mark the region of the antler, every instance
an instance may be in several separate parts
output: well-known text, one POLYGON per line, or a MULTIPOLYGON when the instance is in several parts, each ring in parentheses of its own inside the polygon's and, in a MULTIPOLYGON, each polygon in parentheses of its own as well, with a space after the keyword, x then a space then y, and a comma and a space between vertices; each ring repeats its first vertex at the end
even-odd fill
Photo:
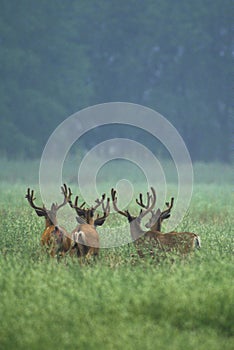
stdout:
POLYGON ((127 211, 122 211, 118 209, 117 204, 117 198, 116 193, 117 193, 115 189, 113 187, 111 190, 111 194, 113 206, 114 210, 118 212, 120 214, 126 217, 128 217, 128 215, 127 211))
POLYGON ((27 191, 27 193, 25 197, 28 201, 30 205, 33 209, 35 209, 36 212, 38 216, 44 216, 46 213, 46 209, 43 205, 43 207, 36 206, 34 203, 35 198, 36 199, 34 196, 34 190, 30 190, 30 188, 28 188, 27 191))
POLYGON ((97 204, 89 209, 87 211, 87 218, 89 222, 94 224, 94 226, 100 226, 104 223, 107 216, 109 215, 110 209, 109 203, 110 199, 108 197, 106 206, 104 206, 104 202, 106 195, 107 194, 102 194, 102 196, 101 200, 97 199, 95 201, 97 204), (101 218, 99 215, 98 213, 95 220, 94 218, 94 214, 95 210, 101 205, 102 205, 103 215, 101 218))
POLYGON ((102 201, 102 205, 103 215, 102 217, 98 216, 100 215, 98 214, 96 219, 94 221, 94 225, 97 226, 97 225, 99 226, 103 225, 103 224, 108 216, 109 216, 110 212, 110 199, 108 196, 106 206, 104 206, 104 198, 102 201))
POLYGON ((70 186, 68 189, 66 184, 65 183, 62 187, 61 185, 62 194, 64 195, 64 199, 62 203, 60 205, 56 205, 56 210, 58 210, 62 207, 66 205, 71 199, 72 192, 71 191, 70 186))
POLYGON ((167 209, 162 212, 161 213, 160 215, 161 219, 165 219, 169 217, 170 216, 170 212, 173 206, 174 202, 174 197, 172 197, 171 200, 170 205, 169 202, 166 202, 167 209))
POLYGON ((66 184, 65 183, 62 187, 61 185, 62 194, 63 193, 65 198, 68 203, 70 199, 71 200, 72 193, 71 190, 70 186, 68 189, 66 184))
POLYGON ((136 199, 137 204, 144 208, 146 210, 141 210, 140 215, 141 219, 150 212, 152 211, 155 205, 156 201, 156 193, 154 188, 152 186, 151 189, 152 195, 149 194, 149 192, 147 192, 147 205, 143 204, 142 195, 142 193, 140 193, 140 197, 139 195, 140 200, 136 199), (151 204, 150 206, 150 202, 151 200, 151 204))
POLYGON ((97 204, 91 208, 93 211, 93 212, 102 204, 103 205, 105 198, 106 195, 104 194, 103 193, 102 198, 101 200, 97 199, 95 201, 97 204))
POLYGON ((136 203, 143 208, 147 209, 148 208, 150 203, 150 198, 151 200, 152 196, 151 197, 148 191, 147 194, 147 204, 144 204, 143 201, 143 196, 141 192, 139 196, 139 200, 137 199, 136 198, 136 203))
POLYGON ((69 203, 71 207, 75 209, 79 217, 81 217, 85 219, 87 223, 101 226, 105 221, 110 212, 110 203, 109 205, 110 200, 108 197, 106 206, 104 205, 104 201, 106 197, 106 194, 102 194, 102 195, 101 199, 96 199, 95 201, 96 205, 95 205, 90 208, 84 208, 85 202, 83 202, 79 207, 78 205, 78 201, 79 197, 77 196, 76 196, 74 204, 72 202, 70 197, 69 199, 69 203), (95 210, 101 205, 102 205, 103 215, 101 218, 98 214, 95 220, 94 219, 94 214, 95 210))
POLYGON ((79 207, 78 204, 79 196, 76 196, 74 204, 72 202, 70 197, 69 200, 70 201, 68 201, 71 207, 71 208, 75 209, 78 215, 81 216, 85 216, 87 210, 84 208, 83 208, 85 204, 85 202, 83 202, 79 207))

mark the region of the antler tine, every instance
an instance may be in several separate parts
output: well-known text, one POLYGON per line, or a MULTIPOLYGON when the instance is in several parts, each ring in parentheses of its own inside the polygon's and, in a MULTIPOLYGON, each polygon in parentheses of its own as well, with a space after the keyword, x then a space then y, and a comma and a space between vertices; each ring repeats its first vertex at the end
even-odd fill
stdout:
POLYGON ((149 193, 148 191, 147 194, 147 203, 146 208, 147 210, 150 204, 150 200, 152 199, 152 197, 149 193))
POLYGON ((37 198, 33 198, 34 194, 34 190, 31 190, 31 194, 30 192, 30 188, 28 188, 27 191, 25 198, 28 199, 29 202, 31 202, 37 198))
POLYGON ((120 214, 126 217, 128 217, 127 213, 118 209, 117 204, 116 189, 115 191, 113 187, 111 190, 111 194, 113 206, 114 210, 118 212, 120 214))
POLYGON ((104 213, 105 216, 108 216, 110 212, 110 199, 108 196, 106 206, 104 206, 104 201, 102 204, 102 209, 104 213))
POLYGON ((68 189, 69 194, 68 192, 68 200, 70 200, 73 193, 72 192, 70 186, 68 189))
POLYGON ((107 203, 105 209, 104 207, 104 211, 109 213, 110 211, 110 198, 108 196, 107 200, 107 203))
POLYGON ((29 203, 32 199, 34 200, 35 200, 35 198, 33 199, 34 192, 33 189, 30 194, 30 188, 28 188, 27 191, 25 198, 28 199, 29 203))
POLYGON ((174 202, 174 197, 172 197, 171 199, 170 210, 173 206, 174 202))
MULTIPOLYGON (((83 202, 80 206, 81 209, 86 203, 87 202, 83 202)), ((84 208, 83 210, 85 210, 84 208)))
POLYGON ((141 207, 146 208, 146 207, 143 202, 143 196, 141 192, 139 195, 139 199, 140 200, 136 199, 136 203, 141 206, 141 207))
POLYGON ((71 188, 69 187, 68 201, 68 203, 70 199, 71 201, 72 191, 71 193, 71 188))
POLYGON ((149 192, 147 192, 147 205, 145 206, 146 210, 144 211, 142 210, 140 214, 141 218, 142 218, 147 214, 152 211, 155 205, 156 201, 156 193, 154 188, 152 186, 151 189, 152 195, 149 194, 149 192), (152 201, 152 202, 150 206, 150 201, 152 201))
POLYGON ((66 193, 67 195, 67 186, 64 182, 63 186, 61 186, 62 193, 65 195, 66 193))

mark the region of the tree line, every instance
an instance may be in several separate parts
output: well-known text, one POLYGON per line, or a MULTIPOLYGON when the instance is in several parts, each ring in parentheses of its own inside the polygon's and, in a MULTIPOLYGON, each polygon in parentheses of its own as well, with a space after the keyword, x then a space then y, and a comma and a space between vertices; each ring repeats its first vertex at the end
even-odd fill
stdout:
MULTIPOLYGON (((232 99, 232 70, 231 63, 233 55, 232 38, 232 0, 182 0, 178 1, 162 0, 122 0, 116 1, 100 0, 78 1, 74 0, 66 1, 0 0, 1 7, 0 18, 0 156, 36 158, 40 156, 46 141, 57 125, 74 112, 95 104, 116 101, 138 103, 154 109, 166 117, 178 130, 185 141, 193 160, 231 162, 232 99)), ((98 128, 93 134, 98 140, 108 138, 108 128, 98 128)), ((83 147, 91 147, 90 136, 83 140, 83 147)), ((129 137, 129 130, 122 129, 120 137, 129 137)), ((145 134, 136 135, 143 140, 145 134)))

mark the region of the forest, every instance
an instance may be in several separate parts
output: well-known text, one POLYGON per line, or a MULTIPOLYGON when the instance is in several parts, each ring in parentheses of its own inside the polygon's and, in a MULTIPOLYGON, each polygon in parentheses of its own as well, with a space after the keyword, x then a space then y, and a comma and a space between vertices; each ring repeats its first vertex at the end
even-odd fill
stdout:
MULTIPOLYGON (((99 0, 40 1, 24 0, 0 0, 1 9, 0 16, 0 157, 15 159, 35 159, 40 157, 48 137, 61 122, 72 114, 86 107, 102 103, 117 101, 136 103, 152 108, 168 119, 177 129, 185 141, 193 161, 211 162, 215 161, 231 163, 233 118, 232 99, 232 69, 231 64, 233 56, 232 25, 232 15, 233 5, 231 0, 182 0, 178 1, 160 0, 121 0, 117 1, 99 0)), ((93 133, 97 140, 109 138, 108 128, 100 128, 93 133)), ((83 140, 83 148, 90 148, 90 136, 83 140)), ((129 131, 123 128, 118 137, 129 137, 129 131)), ((138 133, 137 137, 145 137, 138 133)))

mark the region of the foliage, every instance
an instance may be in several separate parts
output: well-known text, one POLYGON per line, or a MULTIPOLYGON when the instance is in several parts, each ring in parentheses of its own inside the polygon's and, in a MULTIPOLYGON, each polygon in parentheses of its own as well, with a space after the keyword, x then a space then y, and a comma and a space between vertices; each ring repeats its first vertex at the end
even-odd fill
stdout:
MULTIPOLYGON (((74 112, 93 104, 114 101, 122 101, 138 103, 151 107, 166 116, 180 132, 188 147, 193 159, 206 161, 211 160, 230 161, 231 153, 231 118, 232 104, 231 100, 232 18, 232 4, 230 0, 206 0, 173 2, 165 0, 96 1, 55 1, 1 0, 0 27, 1 38, 0 63, 1 84, 0 89, 0 155, 16 158, 20 156, 32 158, 41 154, 44 144, 57 125, 74 112)), ((116 130, 96 129, 94 137, 105 138, 116 130)), ((87 137, 84 143, 86 148, 90 146, 91 137, 87 137)), ((129 136, 129 132, 126 128, 122 137, 129 136)), ((136 134, 135 138, 144 139, 143 135, 136 134)))
MULTIPOLYGON (((232 239, 233 229, 232 214, 233 200, 231 192, 231 185, 201 184, 194 186, 194 195, 189 212, 178 229, 188 229, 200 234, 203 248, 188 257, 168 256, 157 260, 137 258, 134 248, 126 246, 110 249, 103 249, 97 262, 79 262, 68 257, 58 260, 49 258, 40 246, 40 236, 44 226, 43 219, 36 216, 24 198, 26 186, 22 184, 1 186, 0 211, 0 264, 1 268, 0 281, 0 312, 2 316, 0 322, 0 349, 7 349, 130 349, 199 349, 231 349, 233 344, 233 289, 232 278, 233 272, 232 239)), ((120 218, 116 214, 107 219, 107 226, 119 232, 120 218)), ((99 228, 100 236, 104 228, 99 228)), ((172 192, 175 185, 171 184, 172 192)))
MULTIPOLYGON (((16 183, 37 183, 39 179, 39 174, 40 162, 37 160, 16 160, 11 160, 4 158, 0 158, 0 182, 5 183, 5 182, 13 184, 16 183)), ((114 159, 106 164, 104 164, 106 160, 98 159, 99 163, 104 165, 95 176, 96 176, 96 183, 106 181, 114 186, 121 179, 125 179, 128 175, 128 180, 134 183, 145 182, 145 174, 142 173, 138 167, 125 160, 114 159)), ((195 183, 217 184, 222 185, 227 183, 232 185, 233 181, 233 167, 231 164, 213 163, 205 163, 195 162, 193 165, 194 177, 195 183)), ((76 156, 67 158, 63 166, 63 178, 65 182, 73 183, 77 183, 77 172, 82 160, 82 156, 76 156)), ((178 175, 175 166, 172 162, 161 159, 160 163, 165 174, 167 182, 174 183, 178 181, 178 175)), ((93 159, 92 164, 95 170, 97 159, 93 159)), ((149 163, 148 169, 153 169, 150 171, 155 171, 149 163)), ((89 176, 93 175, 87 174, 87 183, 89 183, 89 176)))

